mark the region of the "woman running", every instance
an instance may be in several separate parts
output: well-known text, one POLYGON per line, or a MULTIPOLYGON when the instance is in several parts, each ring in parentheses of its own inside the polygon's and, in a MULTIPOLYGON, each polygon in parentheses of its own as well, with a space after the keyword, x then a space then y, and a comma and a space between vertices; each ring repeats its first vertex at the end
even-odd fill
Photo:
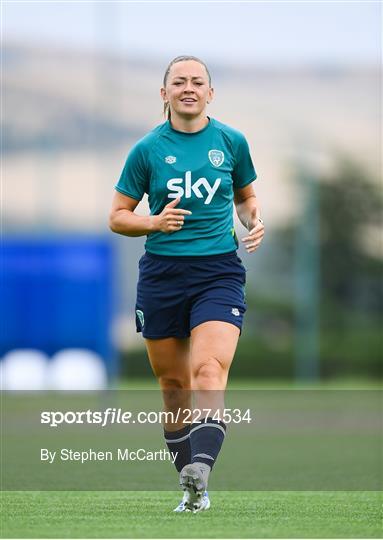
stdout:
POLYGON ((161 93, 166 121, 139 140, 131 150, 117 185, 110 217, 110 227, 113 232, 129 236, 147 236, 144 253, 139 262, 139 279, 137 287, 136 316, 137 332, 142 332, 152 368, 162 390, 165 410, 179 412, 177 420, 164 424, 164 437, 169 450, 177 455, 175 462, 184 496, 175 511, 201 511, 211 507, 207 489, 209 475, 220 451, 227 428, 219 413, 223 406, 223 394, 241 330, 246 306, 244 294, 246 271, 237 253, 238 242, 233 223, 233 200, 239 219, 249 232, 242 240, 248 253, 253 253, 259 246, 265 233, 259 206, 252 184, 256 176, 246 139, 240 132, 208 116, 206 110, 214 95, 209 71, 204 62, 194 56, 179 56, 170 62, 165 74, 161 93), (134 212, 144 193, 148 194, 150 216, 140 216, 134 212), (191 401, 190 390, 193 395, 197 417, 190 417, 191 401), (212 413, 203 417, 197 413, 203 409, 210 409, 212 413))

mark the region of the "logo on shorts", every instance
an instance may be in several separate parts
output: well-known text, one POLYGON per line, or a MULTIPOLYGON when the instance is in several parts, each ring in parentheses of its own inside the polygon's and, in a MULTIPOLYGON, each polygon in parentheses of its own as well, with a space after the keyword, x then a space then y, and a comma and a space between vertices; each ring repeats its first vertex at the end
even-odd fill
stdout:
POLYGON ((165 157, 165 162, 169 164, 172 164, 176 162, 176 157, 174 156, 168 155, 170 156, 165 157))
POLYGON ((232 308, 231 313, 236 316, 239 316, 240 314, 239 310, 236 308, 232 308))
POLYGON ((142 326, 144 326, 144 314, 142 310, 136 310, 136 313, 139 320, 142 326))
POLYGON ((224 154, 222 151, 213 149, 208 152, 208 156, 211 163, 216 167, 217 167, 221 166, 224 161, 224 154))

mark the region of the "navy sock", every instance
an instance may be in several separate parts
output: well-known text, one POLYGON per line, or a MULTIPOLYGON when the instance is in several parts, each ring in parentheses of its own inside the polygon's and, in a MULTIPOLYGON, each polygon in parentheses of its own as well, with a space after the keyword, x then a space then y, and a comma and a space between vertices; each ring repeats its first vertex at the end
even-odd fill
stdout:
POLYGON ((164 435, 167 446, 170 452, 177 453, 175 460, 175 467, 179 473, 185 465, 191 463, 190 435, 190 424, 179 430, 175 431, 168 431, 164 430, 164 435))
POLYGON ((190 436, 192 463, 198 462, 206 464, 212 468, 219 454, 226 432, 226 426, 223 422, 214 420, 209 417, 203 422, 194 423, 191 425, 190 436))

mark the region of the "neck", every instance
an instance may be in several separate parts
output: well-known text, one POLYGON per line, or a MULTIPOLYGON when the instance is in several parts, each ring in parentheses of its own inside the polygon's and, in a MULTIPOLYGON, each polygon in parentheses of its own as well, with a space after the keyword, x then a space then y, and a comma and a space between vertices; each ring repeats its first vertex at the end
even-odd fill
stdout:
POLYGON ((178 131, 193 133, 201 130, 208 124, 209 120, 204 112, 200 115, 196 117, 183 117, 173 113, 170 119, 170 122, 173 128, 178 131))

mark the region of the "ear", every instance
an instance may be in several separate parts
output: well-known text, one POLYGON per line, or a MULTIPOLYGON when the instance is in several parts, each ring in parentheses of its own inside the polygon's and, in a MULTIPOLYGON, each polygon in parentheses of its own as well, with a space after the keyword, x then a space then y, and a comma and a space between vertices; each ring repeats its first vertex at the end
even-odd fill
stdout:
POLYGON ((207 101, 209 103, 211 103, 214 97, 214 88, 210 88, 209 91, 207 101))
POLYGON ((164 102, 167 102, 168 100, 166 93, 166 92, 165 88, 161 88, 160 90, 160 94, 164 102))

